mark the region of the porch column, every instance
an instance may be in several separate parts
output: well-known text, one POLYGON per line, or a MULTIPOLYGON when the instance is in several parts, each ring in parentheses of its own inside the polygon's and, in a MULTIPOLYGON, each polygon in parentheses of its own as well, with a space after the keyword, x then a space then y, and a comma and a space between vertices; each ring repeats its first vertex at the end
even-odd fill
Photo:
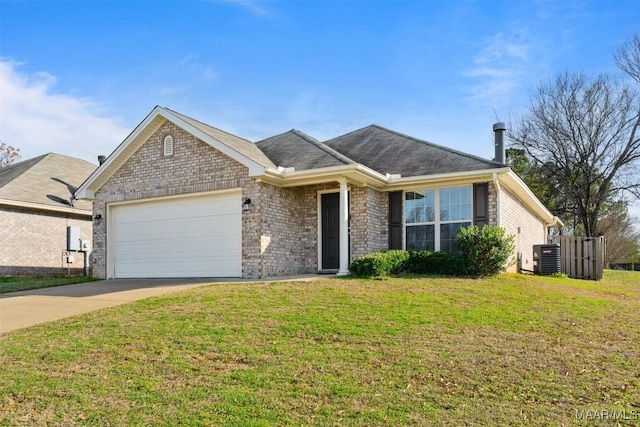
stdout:
POLYGON ((340 259, 338 275, 345 275, 349 273, 348 267, 349 263, 349 240, 348 235, 349 217, 348 196, 347 183, 346 179, 342 179, 339 181, 340 187, 340 194, 339 207, 340 211, 339 226, 340 259))

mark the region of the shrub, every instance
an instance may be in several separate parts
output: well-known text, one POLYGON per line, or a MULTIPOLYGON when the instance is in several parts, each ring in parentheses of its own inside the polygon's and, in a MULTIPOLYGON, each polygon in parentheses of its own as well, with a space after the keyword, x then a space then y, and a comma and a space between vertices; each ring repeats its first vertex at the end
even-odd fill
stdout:
POLYGON ((466 258, 469 274, 476 277, 484 277, 498 274, 506 269, 508 260, 512 255, 515 249, 514 239, 514 235, 507 235, 505 228, 494 226, 485 226, 481 228, 474 225, 461 228, 458 237, 459 246, 464 257, 466 258))
POLYGON ((407 271, 411 273, 420 274, 430 274, 453 275, 461 276, 466 274, 467 268, 465 258, 461 255, 442 252, 420 251, 411 251, 407 265, 407 271))
POLYGON ((375 252, 358 257, 353 260, 349 267, 351 274, 363 277, 375 277, 386 276, 399 273, 406 269, 406 265, 409 258, 409 252, 401 250, 390 250, 388 251, 375 252))
POLYGON ((461 255, 451 254, 443 252, 417 251, 390 250, 389 251, 375 252, 358 257, 354 259, 349 268, 352 275, 363 277, 374 277, 387 276, 391 274, 407 273, 422 274, 466 275, 466 261, 461 255))

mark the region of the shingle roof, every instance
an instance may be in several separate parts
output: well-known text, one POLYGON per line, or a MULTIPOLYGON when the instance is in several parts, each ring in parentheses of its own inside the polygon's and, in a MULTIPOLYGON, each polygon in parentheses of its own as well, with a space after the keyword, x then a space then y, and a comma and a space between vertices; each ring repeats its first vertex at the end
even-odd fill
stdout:
POLYGON ((305 170, 349 164, 354 163, 352 160, 310 136, 300 131, 294 129, 292 130, 263 140, 256 143, 256 146, 264 152, 276 165, 284 167, 293 167, 297 170, 305 170))
POLYGON ((491 169, 505 167, 502 164, 465 153, 402 134, 376 125, 371 125, 366 127, 338 137, 325 142, 325 144, 355 161, 381 173, 400 174, 404 177, 491 169))
POLYGON ((247 140, 227 132, 221 130, 172 110, 165 107, 165 109, 196 128, 205 133, 257 163, 265 167, 275 167, 271 160, 253 143, 247 140))
POLYGON ((97 166, 81 159, 53 153, 44 155, 23 161, 0 169, 0 198, 7 203, 14 202, 41 205, 45 207, 54 207, 60 209, 92 211, 92 205, 91 201, 79 200, 74 202, 74 208, 69 204, 69 200, 78 186, 95 170, 97 166))

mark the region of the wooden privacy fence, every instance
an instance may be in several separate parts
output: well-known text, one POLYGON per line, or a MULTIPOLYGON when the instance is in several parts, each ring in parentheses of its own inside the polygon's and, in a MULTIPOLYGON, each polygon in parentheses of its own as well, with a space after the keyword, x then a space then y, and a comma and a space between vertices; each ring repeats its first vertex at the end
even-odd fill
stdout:
POLYGON ((561 260, 561 272, 572 278, 581 279, 600 280, 602 278, 605 261, 606 246, 604 237, 593 237, 595 238, 560 235, 556 237, 556 242, 560 244, 561 260))
POLYGON ((610 266, 611 269, 619 270, 636 271, 640 271, 640 263, 615 263, 610 266))

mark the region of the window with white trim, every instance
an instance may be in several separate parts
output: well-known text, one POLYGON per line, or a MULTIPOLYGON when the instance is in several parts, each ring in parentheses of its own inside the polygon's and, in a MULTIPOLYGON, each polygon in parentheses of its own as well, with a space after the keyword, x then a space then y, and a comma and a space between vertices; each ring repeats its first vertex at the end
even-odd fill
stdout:
POLYGON ((167 135, 164 139, 164 144, 163 148, 164 156, 172 156, 174 151, 174 141, 172 136, 171 135, 167 135))
POLYGON ((407 250, 418 250, 441 251, 453 253, 458 253, 457 236, 459 229, 472 224, 472 186, 467 186, 405 192, 405 246, 407 250))

